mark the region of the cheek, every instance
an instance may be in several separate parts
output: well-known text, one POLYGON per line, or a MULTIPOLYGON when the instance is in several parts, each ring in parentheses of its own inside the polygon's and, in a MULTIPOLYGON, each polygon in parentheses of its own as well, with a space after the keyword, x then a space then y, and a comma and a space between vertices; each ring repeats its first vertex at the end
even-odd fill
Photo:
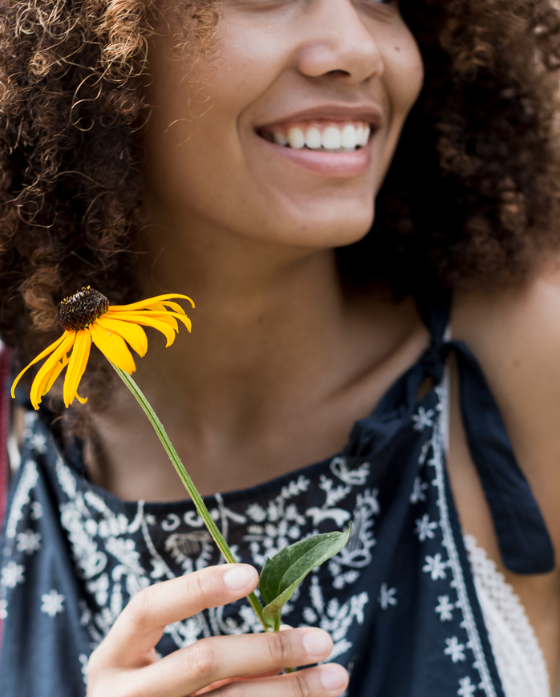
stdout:
POLYGON ((424 72, 422 59, 416 43, 411 34, 399 38, 387 44, 386 78, 396 116, 406 116, 419 96, 424 81, 424 72))

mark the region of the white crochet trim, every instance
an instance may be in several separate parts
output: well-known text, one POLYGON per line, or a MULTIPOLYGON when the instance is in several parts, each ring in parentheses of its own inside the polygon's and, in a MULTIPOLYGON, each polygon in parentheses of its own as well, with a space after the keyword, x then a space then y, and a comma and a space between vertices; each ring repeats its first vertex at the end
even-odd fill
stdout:
POLYGON ((498 671, 501 677, 506 697, 550 697, 549 677, 543 654, 523 606, 510 584, 506 582, 503 574, 497 571, 495 563, 487 557, 485 550, 477 546, 476 538, 465 534, 465 543, 474 578, 475 586, 495 658, 498 671))

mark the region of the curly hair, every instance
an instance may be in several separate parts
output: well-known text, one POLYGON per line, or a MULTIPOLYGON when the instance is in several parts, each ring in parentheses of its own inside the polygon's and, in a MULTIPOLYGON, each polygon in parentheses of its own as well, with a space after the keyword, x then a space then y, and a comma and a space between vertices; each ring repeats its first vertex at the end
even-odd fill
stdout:
MULTIPOLYGON (((426 72, 424 89, 405 126, 392 166, 380 193, 375 224, 363 241, 338 251, 343 276, 358 284, 383 278, 399 295, 481 282, 505 283, 528 272, 535 254, 558 244, 553 222, 559 188, 554 116, 560 58, 560 19, 553 0, 401 0, 401 11, 420 47, 426 72)), ((0 0, 0 335, 7 344, 17 346, 24 361, 56 330, 58 301, 89 283, 117 303, 129 301, 135 294, 134 232, 140 224, 141 189, 140 154, 136 134, 147 111, 138 77, 148 66, 148 44, 156 8, 156 0, 0 0)), ((193 0, 186 8, 184 45, 211 47, 218 11, 212 0, 193 0)))

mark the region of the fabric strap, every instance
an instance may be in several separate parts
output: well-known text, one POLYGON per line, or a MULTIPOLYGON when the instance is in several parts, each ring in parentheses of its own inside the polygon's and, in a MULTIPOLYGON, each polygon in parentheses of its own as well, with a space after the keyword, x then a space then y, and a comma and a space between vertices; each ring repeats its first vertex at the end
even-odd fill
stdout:
POLYGON ((444 352, 454 351, 457 359, 459 378, 461 412, 470 452, 482 484, 492 517, 503 561, 508 569, 519 574, 538 574, 552 571, 555 567, 554 549, 544 520, 529 484, 517 462, 503 419, 478 362, 464 342, 451 341, 444 344, 444 352))
POLYGON ((476 468, 488 503, 504 565, 513 572, 520 574, 537 574, 551 572, 555 567, 555 553, 545 522, 530 486, 518 464, 502 416, 478 361, 464 342, 445 339, 445 332, 449 322, 450 306, 450 295, 445 295, 426 312, 421 312, 432 334, 433 340, 422 361, 426 372, 431 375, 437 385, 442 381, 445 363, 451 351, 456 355, 458 368, 460 407, 470 453, 476 468))

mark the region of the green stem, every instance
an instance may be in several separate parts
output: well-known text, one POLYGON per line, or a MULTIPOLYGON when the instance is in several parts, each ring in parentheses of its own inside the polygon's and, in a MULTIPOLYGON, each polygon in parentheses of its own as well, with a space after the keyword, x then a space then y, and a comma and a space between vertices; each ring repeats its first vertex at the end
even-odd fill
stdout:
MULTIPOLYGON (((212 518, 203 500, 181 461, 162 424, 147 400, 135 382, 130 376, 112 363, 111 364, 114 369, 134 396, 149 419, 176 471, 194 503, 198 513, 202 519, 223 556, 228 563, 238 563, 218 528, 212 518)), ((263 617, 263 609, 261 604, 254 592, 247 596, 250 603, 264 629, 269 631, 263 617)))

